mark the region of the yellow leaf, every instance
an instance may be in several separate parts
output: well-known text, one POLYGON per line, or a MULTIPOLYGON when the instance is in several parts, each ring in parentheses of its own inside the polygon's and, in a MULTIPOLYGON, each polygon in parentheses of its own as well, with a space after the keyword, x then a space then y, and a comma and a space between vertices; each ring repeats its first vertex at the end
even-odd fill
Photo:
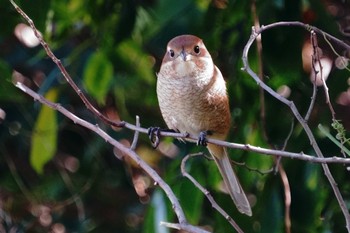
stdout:
MULTIPOLYGON (((50 108, 43 104, 40 111, 34 127, 31 140, 30 163, 33 168, 37 173, 42 174, 43 170, 45 164, 52 159, 56 152, 57 146, 57 114, 55 110, 50 108)), ((51 101, 56 101, 58 93, 56 89, 49 90, 45 96, 45 98, 51 101)))

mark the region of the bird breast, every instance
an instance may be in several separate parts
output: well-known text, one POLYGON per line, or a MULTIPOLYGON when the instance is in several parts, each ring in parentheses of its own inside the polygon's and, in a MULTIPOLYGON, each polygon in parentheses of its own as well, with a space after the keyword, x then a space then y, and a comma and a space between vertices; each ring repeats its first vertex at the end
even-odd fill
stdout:
POLYGON ((196 136, 202 131, 211 131, 219 135, 226 136, 229 127, 227 121, 230 121, 230 117, 225 82, 222 77, 220 71, 213 65, 211 68, 210 65, 205 66, 210 69, 196 69, 197 65, 193 62, 185 62, 178 63, 169 63, 163 64, 162 68, 158 74, 157 87, 157 92, 160 108, 164 119, 169 128, 196 136))

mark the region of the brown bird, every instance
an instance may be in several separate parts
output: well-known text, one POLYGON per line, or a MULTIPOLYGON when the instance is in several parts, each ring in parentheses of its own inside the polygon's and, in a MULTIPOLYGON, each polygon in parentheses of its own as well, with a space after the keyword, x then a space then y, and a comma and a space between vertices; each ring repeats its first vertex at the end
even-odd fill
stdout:
MULTIPOLYGON (((163 117, 168 127, 173 130, 183 133, 187 133, 193 136, 199 136, 198 143, 206 145, 205 137, 223 140, 225 140, 229 131, 231 119, 228 99, 225 81, 220 71, 214 64, 212 58, 201 39, 192 35, 182 35, 174 38, 168 43, 166 53, 164 56, 160 70, 157 76, 157 93, 160 109, 163 117)), ((250 205, 244 192, 232 168, 226 148, 212 144, 208 144, 207 147, 209 151, 214 158, 232 199, 240 212, 251 216, 252 214, 250 205)))

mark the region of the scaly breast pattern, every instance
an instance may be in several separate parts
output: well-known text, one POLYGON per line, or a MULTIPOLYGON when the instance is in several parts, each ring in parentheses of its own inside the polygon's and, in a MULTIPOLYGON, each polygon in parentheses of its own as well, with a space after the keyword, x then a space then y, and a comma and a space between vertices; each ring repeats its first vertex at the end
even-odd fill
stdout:
MULTIPOLYGON (((194 72, 187 74, 181 71, 181 67, 176 69, 168 64, 165 66, 158 75, 157 88, 157 92, 160 108, 164 119, 169 128, 185 133, 189 133, 196 136, 202 131, 211 131, 214 138, 225 138, 229 128, 230 116, 225 84, 221 74, 218 76, 216 67, 213 67, 212 72, 205 72, 211 76, 205 77, 204 73, 194 72), (177 72, 172 71, 177 70, 177 72)), ((191 63, 185 63, 186 65, 191 63)))

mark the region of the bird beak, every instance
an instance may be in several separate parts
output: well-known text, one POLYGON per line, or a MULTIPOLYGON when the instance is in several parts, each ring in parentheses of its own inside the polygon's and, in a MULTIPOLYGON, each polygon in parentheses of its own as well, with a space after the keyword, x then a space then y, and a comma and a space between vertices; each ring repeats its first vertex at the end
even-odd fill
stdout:
POLYGON ((185 61, 187 60, 187 54, 185 50, 183 49, 180 54, 180 55, 184 62, 185 61))

